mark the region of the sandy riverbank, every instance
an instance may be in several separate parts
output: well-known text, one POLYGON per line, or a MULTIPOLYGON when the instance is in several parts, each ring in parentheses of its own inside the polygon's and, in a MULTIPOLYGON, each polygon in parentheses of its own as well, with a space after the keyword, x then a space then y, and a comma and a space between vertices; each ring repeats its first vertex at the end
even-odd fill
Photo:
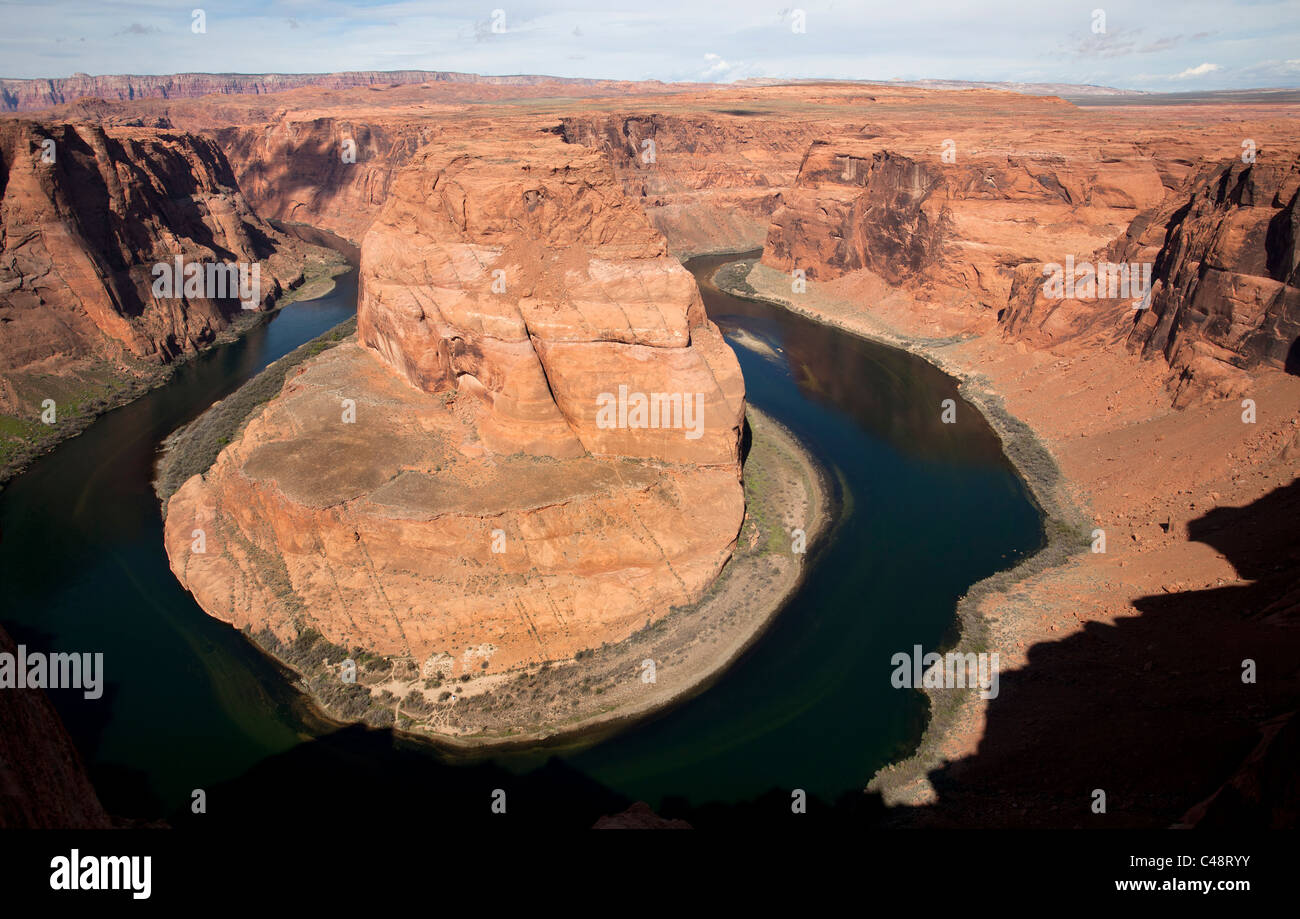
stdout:
POLYGON ((1026 562, 974 585, 957 607, 963 631, 957 650, 999 652, 1003 693, 990 703, 965 690, 930 691, 932 719, 916 754, 879 772, 868 787, 890 805, 907 805, 908 822, 1000 825, 1088 825, 1090 791, 1106 788, 1113 803, 1108 825, 1167 825, 1223 784, 1266 733, 1259 725, 1294 706, 1296 629, 1285 627, 1286 603, 1269 618, 1256 609, 1287 595, 1286 582, 1252 593, 1260 554, 1282 561, 1289 549, 1277 532, 1294 497, 1286 489, 1300 467, 1296 438, 1300 381, 1277 372, 1262 373, 1254 396, 1260 409, 1256 424, 1243 424, 1236 403, 1206 403, 1178 413, 1169 407, 1162 365, 1108 350, 1035 351, 988 330, 979 335, 947 327, 900 294, 850 278, 792 293, 789 276, 753 261, 724 266, 715 280, 732 294, 770 301, 818 321, 920 355, 960 381, 963 395, 987 417, 1045 513, 1046 547, 1026 562), (1226 544, 1215 516, 1234 510, 1261 529, 1259 544, 1244 548, 1226 544), (1241 662, 1245 657, 1276 663, 1276 678, 1242 695, 1241 662), (1108 718, 1119 705, 1129 712, 1121 739, 1108 718), (1105 532, 1105 552, 1092 551, 1097 529, 1105 532), (1213 592, 1227 592, 1236 602, 1225 605, 1213 592))

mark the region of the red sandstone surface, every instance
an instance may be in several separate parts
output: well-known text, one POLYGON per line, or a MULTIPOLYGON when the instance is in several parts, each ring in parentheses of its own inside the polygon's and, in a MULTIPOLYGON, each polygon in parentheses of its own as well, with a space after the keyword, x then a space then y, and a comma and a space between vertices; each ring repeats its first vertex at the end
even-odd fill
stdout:
POLYGON ((739 451, 745 396, 737 360, 705 313, 693 280, 621 187, 601 154, 547 135, 521 146, 433 142, 411 160, 363 241, 357 340, 309 363, 201 476, 192 477, 169 502, 166 541, 174 570, 209 613, 256 632, 268 626, 282 642, 311 629, 338 646, 412 659, 425 676, 501 673, 615 642, 701 596, 730 557, 744 514, 739 451), (596 413, 601 396, 622 387, 636 393, 679 393, 692 403, 652 425, 603 426, 596 413), (211 533, 203 553, 191 551, 195 529, 211 533), (355 402, 355 422, 345 422, 343 399, 355 402))

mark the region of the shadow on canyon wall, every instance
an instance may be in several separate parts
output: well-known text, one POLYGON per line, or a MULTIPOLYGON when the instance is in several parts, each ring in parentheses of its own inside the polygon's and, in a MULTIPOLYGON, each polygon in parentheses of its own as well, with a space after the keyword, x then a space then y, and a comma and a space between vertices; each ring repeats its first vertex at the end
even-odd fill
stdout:
MULTIPOLYGON (((81 756, 62 724, 58 714, 46 692, 9 689, 0 693, 0 829, 21 828, 107 828, 110 822, 86 774, 81 756)), ((18 643, 0 627, 0 653, 16 656, 18 643)))

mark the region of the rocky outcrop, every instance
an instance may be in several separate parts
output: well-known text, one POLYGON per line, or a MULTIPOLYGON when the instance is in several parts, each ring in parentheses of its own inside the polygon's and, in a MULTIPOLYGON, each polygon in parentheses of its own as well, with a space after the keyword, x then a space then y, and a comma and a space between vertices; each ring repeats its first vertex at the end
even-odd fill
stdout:
POLYGON ((1115 260, 1154 260, 1150 308, 1142 312, 1128 337, 1129 346, 1147 356, 1163 356, 1177 375, 1175 390, 1177 405, 1205 396, 1240 396, 1250 388, 1250 371, 1263 366, 1299 371, 1300 361, 1300 156, 1266 151, 1251 165, 1238 159, 1207 169, 1188 195, 1132 226, 1115 260))
POLYGON ((668 239, 674 252, 739 251, 761 247, 780 192, 794 181, 800 157, 817 128, 804 122, 782 123, 751 118, 744 110, 711 115, 627 114, 569 116, 561 119, 558 132, 567 142, 587 145, 607 154, 628 196, 638 200, 655 226, 668 239))
POLYGON ((1184 188, 1136 216, 1123 234, 1098 252, 1073 255, 1076 293, 1068 297, 1051 288, 1045 266, 1030 263, 1019 268, 1002 324, 1009 335, 1039 344, 1092 343, 1104 347, 1125 346, 1149 359, 1163 359, 1170 366, 1169 383, 1177 407, 1216 397, 1239 397, 1251 389, 1252 371, 1266 367, 1295 370, 1300 325, 1300 292, 1297 288, 1297 192, 1300 187, 1300 159, 1262 152, 1253 165, 1236 160, 1203 168, 1184 188))
POLYGON ((430 393, 464 388, 479 394, 489 406, 480 431, 489 450, 569 457, 588 454, 633 456, 736 467, 744 388, 734 356, 707 318, 696 286, 636 205, 626 199, 601 155, 548 138, 509 155, 478 145, 449 144, 424 153, 397 182, 383 217, 364 239, 358 336, 414 385, 430 393), (653 394, 675 394, 662 422, 614 421, 636 410, 632 403, 653 394), (602 417, 603 395, 614 397, 614 418, 602 417))
POLYGON ((938 312, 943 321, 929 323, 937 332, 985 332, 997 321, 1004 335, 1036 349, 1122 347, 1168 362, 1174 406, 1182 407, 1200 399, 1243 395, 1256 368, 1296 369, 1300 328, 1296 231, 1300 166, 1293 153, 1260 152, 1254 164, 1236 159, 1189 175, 1183 156, 1159 156, 1137 147, 1094 159, 1071 144, 1058 153, 1030 152, 1023 155, 969 155, 949 140, 926 155, 880 148, 872 141, 849 137, 812 143, 795 183, 773 215, 763 263, 817 281, 874 279, 876 286, 858 287, 858 295, 897 300, 901 292, 928 318, 938 312))
POLYGON ((970 306, 988 317, 1005 307, 1021 263, 1062 261, 1081 238, 1108 243, 1105 226, 1131 222, 1135 213, 1164 199, 1164 183, 1154 164, 1135 162, 1102 163, 1039 151, 1019 155, 967 152, 950 139, 922 153, 912 148, 882 148, 877 141, 848 137, 814 142, 808 150, 793 188, 784 193, 768 232, 763 262, 791 273, 801 269, 807 279, 830 280, 865 271, 893 288, 903 288, 924 300, 970 306))
POLYGON ((194 135, 8 120, 0 126, 0 362, 7 381, 0 408, 11 411, 23 402, 14 382, 25 372, 55 362, 142 360, 161 364, 207 345, 244 307, 237 281, 238 265, 248 266, 249 291, 255 276, 259 284, 249 302, 261 309, 302 275, 292 244, 254 214, 241 194, 223 154, 211 140, 194 135), (179 258, 182 266, 198 263, 236 267, 236 276, 223 274, 224 287, 204 283, 188 290, 178 281, 170 290, 157 287, 159 264, 172 273, 179 258))
POLYGON ((259 215, 267 219, 305 223, 323 227, 359 243, 387 200, 394 178, 422 145, 444 133, 444 125, 409 119, 364 120, 345 117, 325 117, 302 120, 287 115, 268 125, 223 127, 213 134, 234 169, 238 184, 259 215))
MULTIPOLYGON (((813 128, 807 125, 784 125, 737 116, 607 115, 561 117, 558 125, 538 118, 494 122, 452 121, 420 112, 344 111, 324 117, 305 117, 313 113, 266 112, 273 122, 224 126, 212 132, 234 168, 239 185, 259 214, 267 218, 313 223, 360 241, 386 201, 394 180, 421 146, 443 137, 532 145, 540 132, 556 133, 568 143, 592 147, 606 155, 627 196, 639 204, 676 254, 706 251, 738 251, 761 247, 779 192, 792 183, 813 128)), ((188 123, 193 116, 172 109, 166 117, 188 123)))
POLYGON ((808 279, 825 279, 863 268, 871 269, 893 284, 917 275, 940 259, 945 227, 951 221, 942 196, 934 193, 945 185, 941 171, 890 151, 862 152, 824 141, 814 142, 803 160, 795 187, 784 195, 781 210, 774 216, 764 257, 767 263, 793 270, 802 269, 808 279))
POLYGON ((209 613, 256 634, 268 628, 281 643, 315 632, 336 646, 406 659, 428 679, 492 675, 615 642, 701 596, 730 557, 745 511, 738 456, 745 395, 738 363, 706 316, 695 285, 636 206, 626 199, 601 154, 546 137, 530 147, 459 143, 424 149, 394 183, 388 204, 363 241, 358 339, 311 360, 221 454, 210 471, 187 481, 169 502, 165 536, 173 570, 209 613), (622 387, 630 394, 679 394, 699 404, 699 431, 667 417, 637 426, 628 411, 597 418, 604 394, 617 398, 622 387))

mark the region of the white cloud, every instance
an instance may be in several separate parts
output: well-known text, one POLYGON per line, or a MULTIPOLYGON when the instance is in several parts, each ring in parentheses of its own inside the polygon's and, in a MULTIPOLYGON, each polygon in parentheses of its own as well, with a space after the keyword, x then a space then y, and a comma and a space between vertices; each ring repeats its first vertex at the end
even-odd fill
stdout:
POLYGON ((1194 67, 1190 67, 1179 73, 1171 76, 1170 79, 1184 79, 1201 76, 1217 71, 1221 70, 1219 65, 1207 62, 1194 67))
POLYGON ((600 78, 731 81, 747 77, 1006 80, 1101 84, 1153 90, 1300 86, 1300 74, 1291 63, 1300 44, 1300 2, 1281 0, 1108 0, 1108 33, 1092 33, 1091 4, 1037 4, 1029 14, 1024 0, 935 0, 925 3, 846 3, 842 0, 806 0, 762 6, 750 0, 656 0, 517 0, 468 5, 450 0, 225 0, 208 8, 206 35, 192 34, 190 8, 169 0, 0 0, 0 77, 59 77, 75 71, 110 73, 230 72, 371 70, 397 66, 494 74, 534 73, 600 78), (806 33, 792 33, 789 15, 773 15, 786 6, 806 10, 806 33), (508 7, 505 33, 490 32, 491 10, 508 7), (133 23, 151 32, 124 38, 113 34, 133 23), (1207 23, 1231 23, 1206 34, 1207 23), (1197 69, 1212 59, 1216 70, 1197 69))
POLYGON ((726 77, 738 65, 732 65, 718 54, 710 52, 704 54, 704 60, 710 64, 701 74, 701 79, 708 80, 720 80, 726 77))

